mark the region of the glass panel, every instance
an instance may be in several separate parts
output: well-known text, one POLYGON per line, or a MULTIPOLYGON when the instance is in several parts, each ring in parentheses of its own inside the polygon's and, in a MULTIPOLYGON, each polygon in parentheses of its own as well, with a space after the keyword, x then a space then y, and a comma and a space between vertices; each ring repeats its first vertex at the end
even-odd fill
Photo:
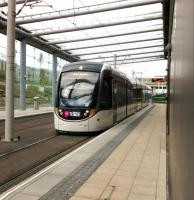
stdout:
POLYGON ((0 110, 4 110, 5 108, 5 87, 6 71, 6 36, 0 34, 0 110))
MULTIPOLYGON (((0 35, 0 110, 4 110, 5 108, 5 92, 6 86, 5 88, 6 74, 6 43, 7 37, 1 34, 0 35)), ((14 94, 15 108, 19 108, 19 94, 20 88, 19 90, 20 74, 20 42, 16 40, 15 44, 16 48, 15 57, 15 62, 14 87, 15 87, 14 94)))
POLYGON ((27 106, 32 106, 33 104, 33 99, 34 95, 39 97, 40 105, 41 106, 51 105, 51 101, 52 91, 51 87, 52 83, 52 79, 51 75, 52 71, 52 56, 49 54, 39 50, 31 46, 27 45, 26 73, 27 74, 26 87, 26 100, 27 106))

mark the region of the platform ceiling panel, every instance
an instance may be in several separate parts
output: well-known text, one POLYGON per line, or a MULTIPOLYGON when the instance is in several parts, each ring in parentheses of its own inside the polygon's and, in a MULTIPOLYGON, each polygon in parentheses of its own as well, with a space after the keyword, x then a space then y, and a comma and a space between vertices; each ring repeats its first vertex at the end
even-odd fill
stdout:
MULTIPOLYGON (((163 6, 162 1, 156 0, 103 0, 99 1, 95 0, 70 0, 66 1, 56 0, 16 0, 16 19, 17 29, 25 33, 21 38, 27 38, 27 40, 34 38, 40 40, 45 47, 57 49, 59 53, 64 53, 71 57, 73 61, 81 59, 102 62, 106 61, 110 63, 116 53, 118 60, 123 61, 130 57, 129 61, 147 61, 147 59, 154 59, 159 60, 164 58, 163 6)), ((7 9, 6 0, 0 0, 0 14, 1 20, 6 21, 7 15, 6 17, 7 9)))

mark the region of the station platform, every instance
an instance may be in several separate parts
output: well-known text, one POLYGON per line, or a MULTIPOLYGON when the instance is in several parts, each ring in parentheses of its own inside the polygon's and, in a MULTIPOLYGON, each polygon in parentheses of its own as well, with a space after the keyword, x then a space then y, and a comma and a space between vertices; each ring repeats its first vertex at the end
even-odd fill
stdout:
MULTIPOLYGON (((33 108, 28 108, 25 110, 15 110, 14 112, 14 116, 15 118, 24 117, 35 115, 38 115, 48 113, 53 112, 53 107, 49 106, 47 107, 40 107, 38 108, 40 109, 36 110, 33 108)), ((4 120, 5 118, 6 112, 4 111, 0 111, 0 120, 4 120)))
POLYGON ((165 105, 156 104, 155 106, 151 105, 123 121, 117 125, 103 133, 71 153, 57 161, 43 170, 21 183, 0 195, 0 199, 13 200, 56 200, 108 200, 166 200, 166 148, 165 125, 165 105))

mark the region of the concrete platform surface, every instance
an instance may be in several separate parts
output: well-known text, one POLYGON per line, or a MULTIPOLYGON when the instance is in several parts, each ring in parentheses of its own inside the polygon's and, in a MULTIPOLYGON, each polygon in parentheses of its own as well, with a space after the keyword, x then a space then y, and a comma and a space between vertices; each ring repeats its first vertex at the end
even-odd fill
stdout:
MULTIPOLYGON (((28 108, 25 110, 15 110, 14 113, 15 118, 19 117, 23 117, 33 115, 37 115, 46 113, 53 112, 54 108, 53 107, 49 107, 50 106, 46 107, 40 107, 38 108, 40 109, 36 110, 33 108, 28 108)), ((0 120, 1 120, 5 119, 6 111, 0 111, 0 120)))
POLYGON ((165 105, 157 105, 131 133, 96 171, 75 194, 70 200, 166 200, 166 148, 165 125, 165 105))
POLYGON ((63 200, 69 199, 74 200, 166 200, 166 155, 165 132, 165 105, 157 105, 149 112, 150 107, 143 110, 110 129, 78 149, 64 157, 15 187, 0 195, 0 199, 13 200, 63 200))

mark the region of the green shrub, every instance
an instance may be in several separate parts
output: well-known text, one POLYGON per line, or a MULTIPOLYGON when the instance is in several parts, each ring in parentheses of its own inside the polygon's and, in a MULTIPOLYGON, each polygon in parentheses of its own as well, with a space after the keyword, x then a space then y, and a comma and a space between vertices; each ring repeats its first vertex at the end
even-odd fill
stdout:
POLYGON ((158 103, 166 103, 167 101, 167 94, 163 93, 164 94, 160 94, 152 96, 152 101, 158 103))

